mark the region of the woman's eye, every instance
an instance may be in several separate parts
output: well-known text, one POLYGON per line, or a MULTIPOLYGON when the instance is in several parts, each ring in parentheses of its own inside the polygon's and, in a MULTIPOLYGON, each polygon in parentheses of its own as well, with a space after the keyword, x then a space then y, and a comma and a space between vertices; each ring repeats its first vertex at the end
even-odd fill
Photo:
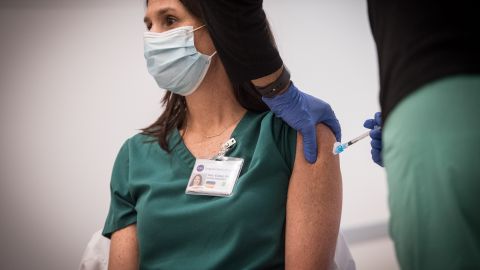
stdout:
POLYGON ((152 27, 152 24, 146 24, 146 27, 148 31, 150 31, 152 27))
POLYGON ((176 22, 177 20, 175 17, 171 16, 167 16, 166 21, 167 26, 170 26, 176 22))

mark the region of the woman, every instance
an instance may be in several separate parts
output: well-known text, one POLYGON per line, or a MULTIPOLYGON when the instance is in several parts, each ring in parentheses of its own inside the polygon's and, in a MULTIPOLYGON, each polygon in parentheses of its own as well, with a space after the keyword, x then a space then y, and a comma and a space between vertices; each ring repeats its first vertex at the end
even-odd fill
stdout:
POLYGON ((215 55, 216 50, 203 23, 197 0, 149 0, 145 20, 149 32, 145 34, 145 54, 150 72, 161 87, 169 90, 164 98, 165 110, 156 122, 124 143, 116 159, 111 180, 111 204, 103 234, 111 239, 109 269, 328 269, 333 260, 341 213, 341 179, 338 159, 330 153, 335 137, 326 126, 321 125, 317 127, 319 149, 317 162, 311 166, 302 156, 303 145, 301 136, 266 109, 259 96, 242 86, 232 85, 221 62, 215 55), (218 154, 223 144, 233 137, 236 142, 225 156, 244 159, 232 193, 225 197, 186 194, 185 191, 193 172, 207 169, 200 166, 194 166, 199 160, 208 159, 218 154))
POLYGON ((201 186, 202 184, 202 176, 200 174, 196 174, 198 175, 195 175, 190 184, 190 186, 197 187, 201 186))

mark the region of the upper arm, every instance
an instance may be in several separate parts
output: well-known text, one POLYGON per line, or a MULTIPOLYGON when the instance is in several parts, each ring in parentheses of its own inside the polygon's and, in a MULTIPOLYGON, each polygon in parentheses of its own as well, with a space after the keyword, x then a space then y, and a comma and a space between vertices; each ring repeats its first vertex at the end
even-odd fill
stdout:
POLYGON ((300 133, 297 137, 296 157, 288 191, 286 222, 286 234, 285 253, 286 269, 328 269, 333 260, 340 222, 342 202, 342 193, 341 178, 338 155, 333 155, 331 151, 335 140, 333 133, 325 125, 317 125, 318 157, 316 163, 310 164, 304 159, 302 137, 300 133))
POLYGON ((113 233, 111 239, 109 257, 108 270, 139 270, 138 247, 136 231, 136 224, 131 224, 133 225, 128 226, 113 233))

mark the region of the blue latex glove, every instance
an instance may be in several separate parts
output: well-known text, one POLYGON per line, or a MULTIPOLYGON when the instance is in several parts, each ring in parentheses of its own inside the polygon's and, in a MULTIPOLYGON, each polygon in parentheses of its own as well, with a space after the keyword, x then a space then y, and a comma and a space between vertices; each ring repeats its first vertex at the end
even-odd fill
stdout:
POLYGON ((365 121, 364 126, 365 128, 372 129, 370 133, 370 137, 372 138, 371 144, 372 148, 371 150, 372 160, 379 165, 383 167, 382 148, 382 129, 374 129, 375 126, 381 126, 382 124, 381 114, 382 113, 378 112, 374 114, 374 119, 369 119, 365 121))
POLYGON ((330 105, 323 101, 300 91, 291 83, 286 92, 272 98, 262 97, 263 101, 267 104, 275 115, 281 118, 290 126, 301 133, 303 137, 304 151, 305 159, 310 163, 315 163, 317 156, 316 123, 322 123, 328 126, 334 132, 337 141, 341 141, 341 130, 340 125, 330 105))

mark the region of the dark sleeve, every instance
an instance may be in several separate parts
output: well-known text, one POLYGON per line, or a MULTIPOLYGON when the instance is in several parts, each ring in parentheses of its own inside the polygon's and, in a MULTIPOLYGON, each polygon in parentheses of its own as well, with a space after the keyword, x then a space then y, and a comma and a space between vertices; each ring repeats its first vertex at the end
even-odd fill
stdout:
POLYGON ((201 0, 202 10, 204 19, 215 46, 229 76, 232 81, 238 83, 253 80, 270 74, 279 69, 284 64, 268 31, 268 23, 262 6, 263 0, 201 0))

